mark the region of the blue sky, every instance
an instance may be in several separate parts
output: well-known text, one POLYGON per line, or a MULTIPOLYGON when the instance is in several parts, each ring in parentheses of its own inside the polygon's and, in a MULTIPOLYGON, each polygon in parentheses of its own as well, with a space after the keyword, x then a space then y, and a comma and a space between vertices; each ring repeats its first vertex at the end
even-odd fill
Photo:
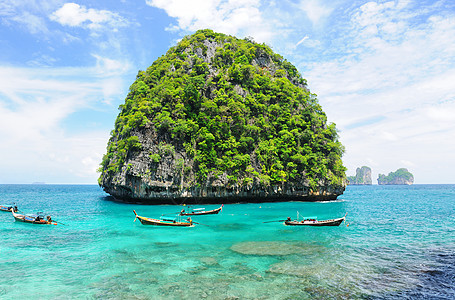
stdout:
POLYGON ((455 4, 452 0, 432 1, 407 1, 297 0, 293 1, 229 0, 141 0, 65 1, 3 0, 0 4, 0 153, 0 183, 96 183, 98 168, 116 117, 138 70, 144 70, 184 36, 204 27, 242 38, 250 35, 257 42, 266 43, 296 66, 318 98, 330 122, 336 123, 341 141, 347 147, 343 159, 348 175, 354 175, 356 168, 365 165, 372 167, 374 183, 379 173, 386 174, 406 166, 414 175, 416 183, 455 183, 455 22, 455 4))

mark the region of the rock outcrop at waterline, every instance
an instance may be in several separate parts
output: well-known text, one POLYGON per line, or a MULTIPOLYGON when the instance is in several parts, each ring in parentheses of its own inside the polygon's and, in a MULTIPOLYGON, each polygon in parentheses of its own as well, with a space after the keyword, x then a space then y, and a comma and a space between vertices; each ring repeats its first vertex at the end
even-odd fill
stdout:
POLYGON ((185 38, 156 61, 145 71, 139 72, 116 120, 100 169, 99 185, 108 193, 120 200, 161 204, 166 203, 212 203, 333 200, 344 191, 346 184, 345 169, 341 160, 344 149, 339 141, 335 125, 327 123, 327 119, 314 94, 310 93, 304 80, 295 67, 265 45, 256 43, 249 39, 241 39, 207 30, 202 30, 185 38))

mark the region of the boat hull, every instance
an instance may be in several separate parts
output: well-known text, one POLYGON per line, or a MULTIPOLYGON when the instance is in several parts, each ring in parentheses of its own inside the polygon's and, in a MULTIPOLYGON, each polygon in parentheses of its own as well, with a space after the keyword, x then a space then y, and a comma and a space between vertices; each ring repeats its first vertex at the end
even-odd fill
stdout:
POLYGON ((306 220, 300 221, 295 220, 291 221, 285 221, 284 224, 288 226, 339 226, 345 219, 345 217, 341 218, 329 220, 313 221, 306 220))
POLYGON ((190 227, 194 226, 192 222, 183 222, 171 221, 167 221, 156 219, 139 216, 137 215, 135 211, 133 211, 135 214, 137 219, 144 225, 165 226, 176 227, 190 227))
POLYGON ((4 211, 7 212, 11 211, 11 207, 1 206, 0 207, 0 211, 4 211))
POLYGON ((143 217, 138 217, 138 218, 143 225, 165 226, 180 227, 188 227, 193 226, 193 224, 188 222, 174 222, 176 223, 164 221, 156 219, 147 218, 143 217))
POLYGON ((44 219, 38 220, 36 220, 36 218, 31 216, 19 214, 12 212, 13 216, 14 217, 16 221, 21 222, 35 224, 48 225, 53 224, 51 225, 56 225, 58 224, 54 222, 50 222, 44 219))
POLYGON ((219 208, 212 210, 208 211, 194 212, 181 212, 180 215, 183 216, 192 216, 203 215, 218 214, 222 209, 222 207, 219 207, 219 208))
MULTIPOLYGON (((6 206, 0 205, 0 211, 10 212, 13 208, 12 206, 6 206)), ((17 210, 18 209, 14 210, 17 211, 17 210)))

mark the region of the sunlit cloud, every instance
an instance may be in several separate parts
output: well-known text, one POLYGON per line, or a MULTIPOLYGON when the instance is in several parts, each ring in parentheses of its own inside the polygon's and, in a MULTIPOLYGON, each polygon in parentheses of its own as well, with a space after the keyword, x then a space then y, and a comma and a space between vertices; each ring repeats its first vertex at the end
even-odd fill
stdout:
POLYGON ((306 14, 309 19, 310 19, 314 26, 319 26, 321 22, 322 22, 329 17, 332 12, 334 8, 327 5, 327 1, 313 0, 304 0, 300 2, 299 6, 306 14))
POLYGON ((177 24, 170 24, 169 29, 175 31, 179 29, 186 31, 195 31, 199 29, 209 28, 219 32, 243 37, 246 36, 252 36, 255 40, 263 42, 271 41, 275 33, 271 25, 274 20, 264 19, 262 11, 264 3, 262 3, 258 0, 249 0, 245 1, 231 0, 226 1, 220 0, 210 1, 200 0, 196 1, 176 0, 145 0, 148 5, 162 9, 170 16, 176 19, 177 24))
POLYGON ((50 15, 50 19, 59 23, 64 26, 79 27, 87 28, 93 30, 97 30, 102 28, 105 26, 116 31, 119 27, 127 26, 128 22, 118 14, 107 10, 98 10, 90 8, 88 9, 84 6, 74 3, 67 3, 50 15))

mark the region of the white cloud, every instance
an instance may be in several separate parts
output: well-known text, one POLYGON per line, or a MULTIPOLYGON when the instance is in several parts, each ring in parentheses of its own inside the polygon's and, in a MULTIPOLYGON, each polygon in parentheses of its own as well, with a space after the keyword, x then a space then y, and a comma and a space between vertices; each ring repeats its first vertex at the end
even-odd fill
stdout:
POLYGON ((38 145, 26 143, 7 151, 0 147, 0 154, 4 157, 9 158, 3 161, 0 174, 0 183, 30 183, 34 182, 59 183, 74 183, 95 184, 99 175, 96 171, 104 153, 107 141, 109 137, 109 131, 93 130, 79 135, 69 135, 57 131, 45 136, 46 142, 38 145))
POLYGON ((325 21, 330 15, 332 12, 334 8, 332 7, 327 6, 326 2, 325 1, 315 0, 303 0, 299 5, 301 9, 305 12, 308 18, 310 19, 314 26, 319 26, 321 22, 325 21))
POLYGON ((128 62, 122 61, 119 60, 101 56, 96 54, 92 54, 92 56, 96 58, 96 64, 95 71, 99 74, 105 76, 109 75, 109 76, 121 73, 126 73, 131 67, 131 66, 128 62))
POLYGON ((10 19, 25 26, 31 34, 33 34, 42 33, 47 34, 49 31, 46 24, 45 19, 39 16, 32 14, 26 11, 19 15, 14 16, 10 19))
POLYGON ((14 28, 18 27, 26 30, 32 34, 43 34, 47 35, 49 32, 46 22, 46 18, 43 17, 43 11, 46 11, 47 7, 46 3, 38 4, 33 1, 4 0, 0 2, 0 17, 1 24, 14 28))
POLYGON ((311 39, 310 37, 306 35, 306 36, 297 42, 298 43, 293 44, 290 42, 286 42, 284 47, 287 54, 288 53, 295 53, 295 52, 297 49, 297 47, 302 46, 308 48, 312 48, 317 49, 315 48, 320 48, 321 44, 321 42, 320 41, 311 39))
POLYGON ((57 127, 57 124, 70 114, 82 106, 86 104, 83 96, 88 92, 96 89, 95 84, 85 83, 84 85, 71 83, 71 81, 65 82, 49 79, 50 73, 40 77, 37 73, 41 70, 20 69, 8 68, 0 68, 0 92, 3 96, 0 103, 0 109, 2 117, 0 121, 0 131, 2 139, 6 144, 27 141, 28 141, 32 147, 34 142, 38 142, 43 140, 43 135, 57 127))
POLYGON ((146 0, 146 4, 165 10, 167 14, 177 20, 177 24, 171 24, 168 28, 172 30, 180 29, 186 31, 194 31, 207 28, 228 34, 244 36, 252 36, 259 42, 270 41, 275 32, 270 25, 271 20, 264 19, 260 8, 261 4, 259 0, 247 0, 243 1, 235 0, 215 0, 211 1, 199 0, 195 1, 177 0, 146 0))
POLYGON ((50 19, 59 23, 64 26, 79 27, 87 28, 93 30, 101 29, 105 26, 115 30, 119 27, 127 26, 128 22, 118 14, 107 10, 88 9, 84 6, 74 3, 66 3, 58 10, 51 14, 50 19))
POLYGON ((344 161, 349 169, 348 174, 353 174, 356 168, 371 162, 374 174, 381 173, 385 174, 404 166, 415 172, 417 183, 435 183, 443 181, 449 183, 450 178, 441 178, 441 174, 451 174, 455 161, 450 153, 455 151, 455 142, 447 138, 455 135, 455 61, 455 25, 454 18, 445 14, 434 14, 426 19, 432 8, 416 10, 406 2, 391 2, 380 3, 370 2, 360 7, 353 15, 344 47, 337 50, 344 55, 328 60, 322 60, 306 66, 310 70, 305 74, 312 90, 318 94, 323 108, 327 113, 330 121, 334 121, 340 130, 341 140, 347 149, 344 161), (378 120, 370 123, 361 120, 378 120))
POLYGON ((0 156, 5 158, 0 169, 0 182, 24 182, 42 181, 58 183, 95 183, 97 176, 96 169, 104 152, 110 129, 94 127, 87 121, 80 120, 81 124, 65 126, 72 114, 85 110, 97 111, 109 109, 110 105, 107 106, 101 102, 109 103, 112 98, 123 98, 127 88, 123 79, 124 74, 129 70, 128 65, 101 57, 97 57, 101 62, 96 67, 82 68, 24 68, 0 67, 0 138, 0 156), (23 170, 15 175, 16 170, 23 170), (83 129, 77 130, 77 126, 83 129))
POLYGON ((299 46, 301 44, 306 41, 306 40, 310 37, 307 36, 303 37, 300 41, 296 43, 295 47, 299 46))

